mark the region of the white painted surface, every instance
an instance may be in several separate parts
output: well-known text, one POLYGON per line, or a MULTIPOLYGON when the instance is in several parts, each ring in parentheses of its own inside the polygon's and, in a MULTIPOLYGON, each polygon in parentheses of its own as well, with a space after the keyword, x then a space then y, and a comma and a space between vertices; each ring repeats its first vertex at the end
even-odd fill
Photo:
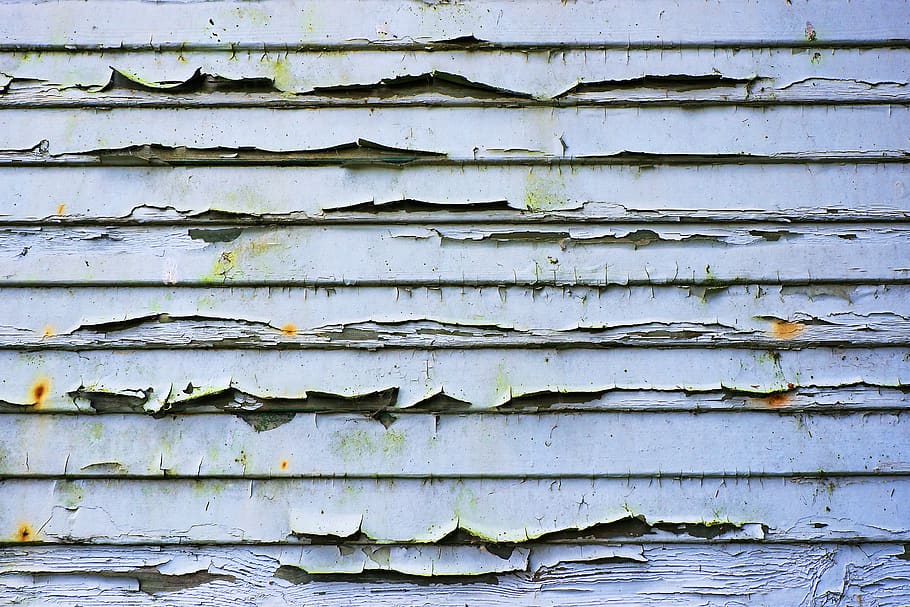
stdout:
POLYGON ((0 421, 0 602, 23 605, 700 605, 898 606, 910 604, 910 433, 907 428, 910 315, 908 2, 707 1, 278 1, 254 2, 0 1, 0 421))

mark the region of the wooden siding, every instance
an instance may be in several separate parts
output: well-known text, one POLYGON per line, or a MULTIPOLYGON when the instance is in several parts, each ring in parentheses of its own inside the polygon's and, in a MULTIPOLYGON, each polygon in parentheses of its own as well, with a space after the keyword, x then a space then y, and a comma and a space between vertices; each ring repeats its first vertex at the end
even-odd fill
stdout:
POLYGON ((910 606, 910 9, 907 0, 590 2, 582 0, 202 1, 0 0, 0 481, 0 603, 20 605, 568 605, 910 606))

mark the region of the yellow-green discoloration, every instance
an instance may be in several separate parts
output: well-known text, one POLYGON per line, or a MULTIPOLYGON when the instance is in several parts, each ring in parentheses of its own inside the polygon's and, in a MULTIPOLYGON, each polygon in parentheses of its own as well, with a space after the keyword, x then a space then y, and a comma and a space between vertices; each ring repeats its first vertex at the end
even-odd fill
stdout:
POLYGON ((551 169, 541 172, 529 171, 526 178, 524 203, 527 210, 536 211, 552 210, 564 206, 566 201, 566 187, 561 173, 556 170, 551 169))
POLYGON ((270 64, 270 74, 274 87, 281 91, 294 91, 303 90, 302 82, 295 72, 290 62, 289 55, 285 54, 276 56, 268 55, 262 60, 270 64))
POLYGON ((360 430, 340 431, 334 433, 332 451, 344 459, 357 459, 367 457, 373 457, 381 455, 387 457, 399 455, 404 451, 406 438, 403 433, 393 430, 388 430, 378 437, 366 431, 360 430))
POLYGON ((239 8, 232 9, 238 20, 255 26, 264 27, 270 25, 271 21, 271 15, 262 8, 254 7, 237 7, 239 8))
POLYGON ((70 481, 58 481, 55 485, 54 489, 55 497, 59 500, 60 504, 67 508, 75 508, 81 503, 84 497, 84 489, 78 482, 70 481))
POLYGON ((94 422, 89 424, 87 430, 87 435, 91 442, 95 443, 99 442, 102 438, 104 433, 104 425, 100 422, 94 422))

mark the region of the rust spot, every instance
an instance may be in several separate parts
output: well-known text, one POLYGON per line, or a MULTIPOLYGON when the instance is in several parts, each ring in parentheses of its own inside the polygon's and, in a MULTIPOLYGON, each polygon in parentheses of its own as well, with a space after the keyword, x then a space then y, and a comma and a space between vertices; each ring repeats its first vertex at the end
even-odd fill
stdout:
POLYGON ((35 541, 34 533, 31 527, 28 523, 21 523, 18 527, 15 534, 15 540, 21 542, 26 542, 35 541))
POLYGON ((46 338, 50 337, 54 335, 54 331, 53 328, 49 324, 42 329, 42 338, 46 338))
POLYGON ((30 391, 30 402, 36 405, 41 405, 47 396, 50 390, 50 380, 44 377, 41 377, 32 384, 30 391))
POLYGON ((280 463, 280 469, 282 470, 286 470, 288 466, 288 461, 286 460, 282 460, 280 463))
POLYGON ((297 333, 297 328, 295 324, 291 323, 287 323, 281 327, 281 332, 288 336, 295 336, 297 333))
POLYGON ((56 215, 63 215, 65 211, 65 204, 59 204, 56 209, 56 215))
POLYGON ((776 394, 773 394, 764 399, 765 404, 770 408, 779 408, 787 405, 791 398, 791 396, 787 393, 780 393, 776 394))
POLYGON ((798 322, 794 322, 775 320, 771 320, 771 332, 774 337, 780 339, 791 339, 796 337, 802 333, 805 329, 804 325, 798 322))

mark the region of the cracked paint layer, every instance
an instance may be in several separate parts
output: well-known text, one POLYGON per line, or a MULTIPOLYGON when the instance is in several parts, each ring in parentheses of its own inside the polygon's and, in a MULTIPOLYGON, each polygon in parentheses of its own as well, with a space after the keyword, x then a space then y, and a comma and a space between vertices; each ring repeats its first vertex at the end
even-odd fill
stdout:
POLYGON ((735 164, 672 164, 667 160, 632 158, 610 164, 603 159, 587 164, 578 161, 550 164, 554 159, 541 159, 536 165, 488 164, 473 160, 431 166, 430 159, 408 162, 408 171, 384 170, 396 166, 382 163, 352 171, 336 166, 278 167, 248 165, 242 173, 229 166, 186 166, 163 171, 137 167, 102 167, 82 172, 79 181, 72 180, 72 165, 49 166, 43 157, 25 154, 15 171, 0 171, 0 186, 9 194, 5 222, 30 224, 38 220, 110 225, 186 222, 192 224, 318 223, 324 225, 361 222, 428 223, 448 221, 445 205, 467 205, 457 220, 484 223, 522 220, 547 223, 577 221, 636 223, 660 220, 671 223, 743 220, 838 222, 906 219, 906 203, 899 193, 910 191, 907 164, 838 159, 838 164, 804 161, 789 164, 739 157, 735 164), (376 214, 342 208, 368 204, 383 205, 403 200, 428 201, 426 211, 376 214), (468 214, 471 205, 506 199, 508 206, 500 212, 487 207, 468 214), (140 179, 149 189, 139 192, 132 186, 140 179), (750 204, 731 207, 731 200, 748 200, 750 204), (58 215, 60 200, 66 200, 63 216, 58 215), (98 198, 107 200, 102 210, 95 206, 98 198), (703 180, 711 181, 712 189, 704 190, 703 180), (311 193, 305 198, 296 193, 302 190, 311 193), (25 166, 34 159, 41 166, 25 166))
POLYGON ((89 0, 80 4, 0 2, 0 308, 0 545, 0 603, 64 605, 501 605, 903 606, 910 595, 910 453, 907 446, 910 171, 907 1, 885 0, 874 11, 855 2, 753 2, 737 7, 690 0, 645 7, 621 1, 379 0, 266 3, 123 1, 116 14, 89 0))
POLYGON ((712 370, 709 376, 692 377, 691 350, 666 348, 600 348, 458 349, 434 351, 415 349, 352 350, 216 349, 207 352, 205 369, 197 369, 198 353, 186 350, 147 349, 124 352, 46 350, 37 357, 32 353, 0 350, 0 359, 8 378, 0 393, 0 401, 22 405, 34 402, 28 391, 36 373, 52 379, 43 407, 72 409, 72 391, 144 394, 151 388, 145 409, 158 412, 165 404, 233 389, 260 398, 305 399, 310 391, 349 398, 397 388, 396 405, 409 408, 441 392, 482 409, 499 406, 516 396, 546 392, 597 392, 617 388, 627 390, 681 390, 696 392, 727 389, 762 394, 801 388, 829 388, 863 383, 879 387, 902 388, 909 364, 905 348, 884 346, 875 348, 811 348, 803 350, 751 350, 736 348, 705 348, 698 350, 699 365, 712 370), (258 373, 233 374, 232 369, 258 369, 258 373))
POLYGON ((909 486, 904 477, 881 474, 864 476, 751 478, 734 476, 697 478, 656 477, 531 479, 515 478, 411 479, 407 478, 217 479, 176 478, 162 481, 124 478, 72 479, 10 479, 3 481, 1 526, 12 536, 23 521, 30 522, 44 543, 151 544, 209 543, 213 544, 264 543, 313 544, 313 536, 338 542, 335 533, 357 532, 376 543, 436 544, 458 529, 485 542, 520 543, 569 529, 583 529, 635 517, 655 525, 636 540, 624 526, 605 529, 607 537, 595 538, 590 543, 644 543, 661 538, 700 543, 717 531, 712 541, 741 540, 760 542, 880 541, 906 543, 910 537, 906 508, 909 486), (128 510, 118 505, 125 494, 131 496, 128 510), (180 509, 162 508, 161 503, 180 503, 180 509), (251 507, 258 513, 254 520, 245 516, 251 507))
MULTIPOLYGON (((687 582, 681 598, 713 605, 747 596, 754 601, 810 607, 833 601, 853 601, 858 594, 883 607, 899 607, 907 591, 906 579, 901 574, 900 546, 886 544, 836 545, 767 545, 734 543, 700 546, 665 544, 642 546, 639 559, 604 559, 601 563, 580 558, 592 554, 572 545, 557 549, 564 560, 560 564, 533 566, 530 570, 477 575, 473 561, 459 563, 458 574, 441 578, 435 583, 423 576, 411 576, 375 569, 353 574, 308 574, 294 565, 281 565, 282 559, 294 561, 296 547, 286 553, 281 547, 133 547, 127 549, 112 547, 29 548, 27 552, 14 549, 0 553, 6 565, 0 576, 0 598, 42 600, 61 592, 71 599, 90 604, 101 588, 111 600, 152 604, 151 597, 137 598, 138 582, 127 573, 143 568, 232 575, 233 581, 220 580, 191 588, 176 589, 166 596, 175 601, 183 599, 216 605, 227 597, 280 604, 315 602, 328 605, 375 604, 379 595, 392 604, 415 606, 429 602, 442 605, 500 605, 528 592, 552 604, 572 603, 587 606, 610 604, 664 605, 668 596, 665 581, 683 576, 687 582)), ((351 546, 349 554, 376 553, 377 547, 351 546)), ((375 554, 382 567, 390 551, 375 554)))

